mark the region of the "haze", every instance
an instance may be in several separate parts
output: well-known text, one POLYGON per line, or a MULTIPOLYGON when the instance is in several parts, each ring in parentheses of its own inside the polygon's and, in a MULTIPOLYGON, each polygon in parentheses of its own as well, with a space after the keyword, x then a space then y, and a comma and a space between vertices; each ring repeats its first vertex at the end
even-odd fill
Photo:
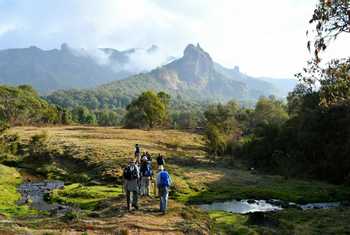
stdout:
MULTIPOLYGON (((241 71, 257 76, 285 77, 290 78, 302 68, 310 56, 306 48, 307 39, 305 34, 308 24, 317 0, 275 0, 263 1, 259 0, 247 1, 220 0, 216 1, 206 0, 179 0, 175 1, 165 0, 73 0, 51 1, 0 0, 0 49, 26 47, 33 45, 46 49, 58 48, 64 41, 75 48, 84 48, 92 50, 99 47, 112 47, 117 49, 140 48, 147 48, 156 43, 165 55, 180 56, 185 46, 189 43, 200 43, 212 56, 216 60, 229 68, 239 64, 241 71)), ((350 54, 350 47, 346 47, 345 41, 341 37, 328 51, 326 57, 341 57, 350 54)))

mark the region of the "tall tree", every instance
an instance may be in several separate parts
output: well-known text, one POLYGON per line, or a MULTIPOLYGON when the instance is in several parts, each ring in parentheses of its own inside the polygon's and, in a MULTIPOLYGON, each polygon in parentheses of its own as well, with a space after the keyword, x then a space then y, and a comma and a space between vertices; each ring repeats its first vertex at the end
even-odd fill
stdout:
POLYGON ((157 94, 151 91, 148 91, 143 93, 136 99, 131 102, 127 107, 127 113, 125 119, 125 125, 128 127, 147 127, 152 128, 156 126, 161 126, 164 122, 167 116, 168 95, 163 92, 157 94))

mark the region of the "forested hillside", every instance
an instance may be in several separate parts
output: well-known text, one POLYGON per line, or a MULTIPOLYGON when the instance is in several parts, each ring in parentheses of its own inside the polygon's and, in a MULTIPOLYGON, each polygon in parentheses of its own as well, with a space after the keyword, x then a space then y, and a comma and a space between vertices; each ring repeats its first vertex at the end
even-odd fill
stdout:
POLYGON ((40 97, 32 87, 23 85, 23 86, 14 87, 4 86, 0 86, 0 123, 7 123, 11 125, 45 124, 69 123, 70 119, 70 115, 68 111, 58 108, 55 106, 50 104, 45 100, 40 97))
MULTIPOLYGON (((92 88, 111 81, 125 78, 138 72, 136 64, 133 68, 129 65, 131 56, 138 52, 136 49, 121 51, 110 48, 102 48, 91 51, 89 50, 72 48, 63 43, 60 49, 44 50, 34 46, 27 48, 20 48, 0 50, 0 83, 8 85, 30 85, 36 89, 40 94, 47 94, 57 90, 63 89, 76 88, 80 89, 85 88, 92 88)), ((154 52, 145 50, 141 52, 150 54, 154 52)))
MULTIPOLYGON (((125 108, 132 100, 143 92, 150 90, 157 91, 163 91, 169 94, 176 100, 183 100, 189 102, 225 102, 234 99, 243 103, 255 102, 261 96, 275 95, 280 97, 287 96, 287 90, 281 90, 279 86, 274 87, 271 83, 251 77, 240 72, 238 67, 232 69, 228 69, 214 62, 208 53, 203 50, 200 46, 188 45, 185 50, 183 57, 159 68, 155 69, 148 73, 143 73, 121 80, 100 86, 94 89, 80 91, 76 90, 58 91, 48 96, 47 99, 53 103, 66 108, 74 108, 78 106, 84 106, 90 109, 113 108, 125 108)), ((292 84, 295 81, 290 80, 292 84)))

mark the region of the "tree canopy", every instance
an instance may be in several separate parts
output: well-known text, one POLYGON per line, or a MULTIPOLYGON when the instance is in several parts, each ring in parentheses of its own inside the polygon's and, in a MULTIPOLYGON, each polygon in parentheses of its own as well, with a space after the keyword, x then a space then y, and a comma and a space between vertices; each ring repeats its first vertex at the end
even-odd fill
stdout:
POLYGON ((127 112, 125 118, 125 126, 133 128, 138 127, 142 128, 143 127, 153 128, 154 127, 163 125, 167 117, 168 112, 167 110, 168 104, 170 100, 170 96, 163 92, 156 93, 152 91, 148 91, 142 93, 139 97, 131 102, 127 107, 127 112))
MULTIPOLYGON (((350 0, 320 0, 311 18, 310 23, 314 25, 316 34, 316 36, 314 39, 314 53, 316 57, 316 60, 319 60, 319 52, 326 49, 329 42, 333 39, 337 38, 338 35, 342 33, 350 33, 350 0)), ((308 47, 311 51, 311 41, 308 41, 308 47)))

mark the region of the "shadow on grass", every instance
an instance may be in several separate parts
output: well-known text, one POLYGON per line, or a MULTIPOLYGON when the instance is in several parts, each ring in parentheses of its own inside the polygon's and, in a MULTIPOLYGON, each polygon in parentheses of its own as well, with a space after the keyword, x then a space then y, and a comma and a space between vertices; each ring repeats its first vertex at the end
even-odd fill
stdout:
POLYGON ((91 131, 96 132, 96 128, 92 127, 68 127, 64 128, 64 130, 73 131, 91 131))
POLYGON ((188 197, 188 204, 201 204, 210 203, 218 201, 226 201, 236 199, 238 200, 243 199, 278 199, 284 201, 297 203, 301 204, 323 202, 347 201, 350 197, 350 187, 346 186, 328 184, 323 182, 292 179, 287 180, 280 176, 258 175, 254 175, 250 174, 245 171, 236 171, 239 173, 233 174, 234 170, 230 171, 226 170, 220 179, 206 184, 206 189, 202 191, 194 193, 188 197))

